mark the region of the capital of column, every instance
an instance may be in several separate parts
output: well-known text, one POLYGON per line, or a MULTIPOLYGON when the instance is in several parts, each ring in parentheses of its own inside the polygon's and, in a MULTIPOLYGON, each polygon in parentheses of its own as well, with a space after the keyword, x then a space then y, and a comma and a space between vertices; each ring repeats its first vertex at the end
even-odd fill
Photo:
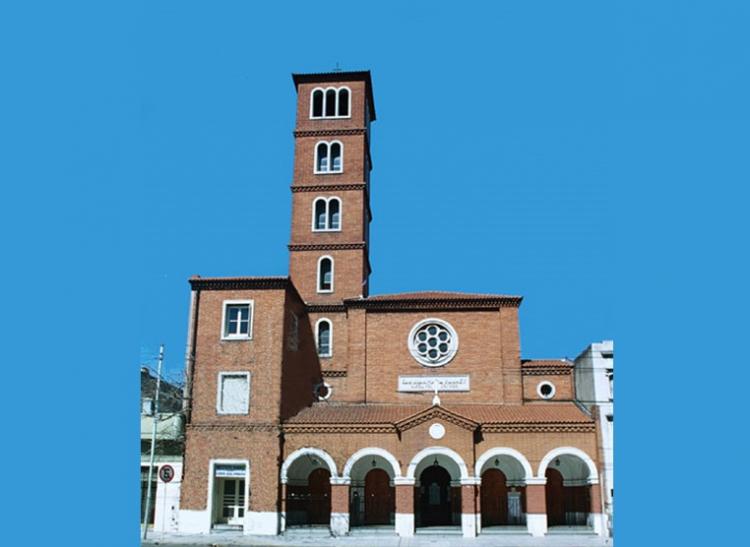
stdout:
POLYGON ((331 477, 330 480, 330 484, 333 485, 350 485, 352 480, 348 477, 331 477))
POLYGON ((460 483, 462 485, 480 485, 481 483, 481 478, 475 477, 464 477, 466 478, 461 478, 460 483))
POLYGON ((534 477, 530 478, 527 478, 525 482, 526 482, 526 485, 546 485, 547 479, 546 477, 534 477))
POLYGON ((414 486, 416 481, 415 478, 401 477, 394 477, 393 482, 394 486, 401 486, 405 485, 410 486, 414 486))

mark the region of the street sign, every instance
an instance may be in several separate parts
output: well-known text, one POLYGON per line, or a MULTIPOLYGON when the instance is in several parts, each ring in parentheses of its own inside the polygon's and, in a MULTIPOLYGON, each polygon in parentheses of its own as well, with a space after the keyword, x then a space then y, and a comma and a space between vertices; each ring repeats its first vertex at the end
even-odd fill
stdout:
POLYGON ((171 481, 174 477, 175 472, 171 465, 163 465, 159 470, 159 477, 163 482, 167 483, 171 481))

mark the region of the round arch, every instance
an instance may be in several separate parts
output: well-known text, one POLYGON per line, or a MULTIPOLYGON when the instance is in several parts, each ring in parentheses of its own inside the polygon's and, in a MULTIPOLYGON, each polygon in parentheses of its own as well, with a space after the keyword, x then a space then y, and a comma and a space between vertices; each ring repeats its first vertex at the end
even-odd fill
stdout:
POLYGON ((337 467, 334 460, 328 453, 321 449, 310 447, 303 447, 291 453, 285 460, 281 469, 281 482, 284 484, 288 482, 288 471, 290 467, 300 456, 307 455, 317 456, 319 458, 328 466, 332 478, 338 477, 337 467))
POLYGON ((596 466, 592 459, 583 450, 573 447, 558 447, 548 452, 541 461, 538 470, 538 477, 544 477, 546 469, 551 461, 559 456, 570 455, 580 458, 586 465, 589 471, 589 476, 588 478, 591 483, 598 483, 598 474, 596 466))
POLYGON ((505 447, 497 447, 489 449, 482 454, 475 464, 475 476, 478 480, 481 476, 482 468, 487 461, 498 456, 510 456, 520 463, 524 471, 526 480, 534 478, 533 471, 530 464, 523 454, 513 448, 505 447))
POLYGON ((416 454, 409 464, 406 477, 410 479, 415 479, 415 474, 417 467, 421 461, 430 456, 435 455, 442 455, 451 459, 458 466, 460 473, 460 477, 462 480, 469 479, 468 469, 462 457, 456 452, 451 449, 444 447, 429 447, 422 450, 416 454))
POLYGON ((396 458, 391 453, 384 449, 377 447, 369 447, 358 450, 350 457, 346 463, 342 473, 342 478, 351 478, 350 475, 353 467, 356 462, 363 457, 376 455, 385 459, 391 466, 394 474, 394 478, 401 477, 401 471, 400 466, 396 458))

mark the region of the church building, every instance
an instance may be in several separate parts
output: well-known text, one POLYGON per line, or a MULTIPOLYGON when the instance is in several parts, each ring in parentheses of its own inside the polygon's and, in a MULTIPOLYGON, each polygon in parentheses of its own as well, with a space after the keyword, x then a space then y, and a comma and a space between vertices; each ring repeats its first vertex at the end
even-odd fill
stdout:
POLYGON ((297 94, 289 274, 282 277, 192 277, 187 350, 186 439, 178 528, 185 533, 205 533, 232 526, 251 534, 277 535, 295 529, 327 529, 336 536, 370 528, 405 536, 432 530, 472 537, 502 531, 543 536, 557 527, 604 535, 596 408, 590 411, 575 402, 574 363, 563 359, 521 359, 518 313, 521 296, 431 291, 370 296, 371 130, 376 114, 370 71, 293 74, 297 94))

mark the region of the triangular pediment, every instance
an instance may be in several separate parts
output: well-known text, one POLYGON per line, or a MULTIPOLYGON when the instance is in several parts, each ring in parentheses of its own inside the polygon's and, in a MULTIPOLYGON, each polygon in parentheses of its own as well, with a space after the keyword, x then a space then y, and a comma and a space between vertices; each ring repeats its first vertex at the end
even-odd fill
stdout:
POLYGON ((407 417, 395 423, 397 430, 402 431, 410 429, 430 420, 441 420, 445 422, 450 423, 467 430, 472 431, 476 430, 480 424, 462 415, 438 405, 433 405, 417 413, 407 417))

